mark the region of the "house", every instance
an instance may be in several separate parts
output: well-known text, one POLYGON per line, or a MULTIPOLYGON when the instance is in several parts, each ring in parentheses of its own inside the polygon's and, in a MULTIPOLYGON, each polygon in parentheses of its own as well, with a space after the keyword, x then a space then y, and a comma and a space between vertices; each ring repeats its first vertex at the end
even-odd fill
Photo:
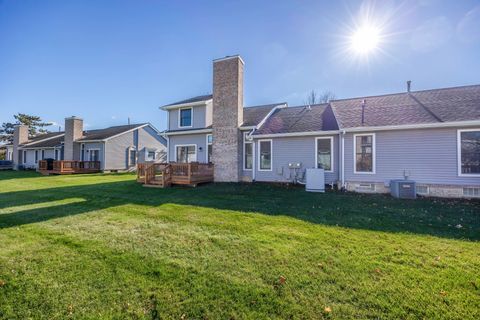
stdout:
POLYGON ((13 144, 7 146, 7 158, 12 160, 16 169, 21 167, 26 168, 38 169, 42 171, 47 169, 39 166, 46 159, 53 159, 59 162, 63 161, 90 162, 98 163, 97 167, 88 168, 97 171, 127 171, 135 168, 137 163, 150 162, 164 162, 166 158, 166 141, 153 126, 147 123, 116 126, 102 129, 90 130, 83 130, 83 119, 76 117, 65 118, 65 131, 43 134, 33 137, 28 137, 28 126, 20 125, 15 128, 13 144))
POLYGON ((410 92, 410 84, 406 92, 375 96, 336 100, 317 105, 290 107, 284 102, 260 106, 244 107, 243 98, 243 84, 244 62, 239 55, 213 60, 213 94, 200 96, 166 105, 160 108, 168 113, 168 128, 165 134, 168 146, 168 162, 211 162, 215 165, 214 180, 220 182, 258 181, 269 182, 293 182, 305 180, 305 168, 324 168, 326 183, 357 192, 389 192, 390 180, 407 178, 417 182, 417 192, 424 195, 452 197, 467 197, 480 196, 480 85, 410 92))

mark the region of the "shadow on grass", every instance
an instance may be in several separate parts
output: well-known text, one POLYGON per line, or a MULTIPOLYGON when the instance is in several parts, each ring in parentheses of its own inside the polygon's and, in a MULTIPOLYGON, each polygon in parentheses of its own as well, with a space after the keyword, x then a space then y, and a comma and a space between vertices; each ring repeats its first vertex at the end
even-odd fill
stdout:
POLYGON ((160 189, 144 188, 135 182, 132 175, 132 181, 125 181, 74 186, 58 187, 36 190, 8 192, 0 193, 0 229, 18 226, 67 216, 80 214, 126 204, 133 204, 153 206, 169 203, 264 214, 273 216, 280 215, 288 216, 312 223, 350 228, 400 233, 405 232, 457 239, 480 240, 480 201, 419 199, 414 201, 400 200, 382 195, 366 195, 330 192, 324 194, 308 193, 301 188, 292 188, 263 184, 211 184, 193 188, 179 188, 160 189), (43 205, 39 208, 26 208, 22 210, 21 206, 25 206, 66 200, 72 198, 80 198, 86 201, 62 204, 43 205), (8 208, 16 209, 9 214, 8 208))

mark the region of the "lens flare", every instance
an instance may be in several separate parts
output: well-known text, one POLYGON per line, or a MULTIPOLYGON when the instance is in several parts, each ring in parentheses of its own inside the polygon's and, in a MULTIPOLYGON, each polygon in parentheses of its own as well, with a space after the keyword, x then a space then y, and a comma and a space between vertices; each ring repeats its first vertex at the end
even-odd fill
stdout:
POLYGON ((367 54, 375 50, 379 44, 380 40, 380 29, 373 26, 363 26, 356 30, 351 37, 350 41, 351 41, 350 47, 355 53, 362 54, 367 54))

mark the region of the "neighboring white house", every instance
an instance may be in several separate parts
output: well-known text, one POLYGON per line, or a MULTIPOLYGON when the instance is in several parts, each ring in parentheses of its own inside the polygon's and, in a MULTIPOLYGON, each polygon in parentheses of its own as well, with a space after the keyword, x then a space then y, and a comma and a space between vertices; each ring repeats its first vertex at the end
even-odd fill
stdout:
POLYGON ((240 56, 231 56, 213 61, 213 94, 195 97, 161 107, 168 115, 168 128, 165 134, 168 140, 169 162, 213 162, 215 166, 215 181, 245 181, 290 182, 303 178, 306 168, 325 168, 325 182, 353 191, 364 192, 389 192, 389 180, 407 178, 417 182, 417 193, 425 195, 455 197, 480 197, 480 85, 410 92, 410 85, 405 92, 393 94, 337 100, 318 105, 290 107, 284 102, 254 107, 243 107, 243 76, 244 62, 240 56))
POLYGON ((77 117, 65 118, 65 132, 50 133, 29 137, 27 126, 16 126, 13 144, 7 146, 7 152, 8 160, 14 161, 14 168, 38 168, 39 161, 47 159, 62 160, 99 161, 102 171, 124 171, 135 168, 137 163, 148 162, 166 162, 166 141, 154 127, 147 123, 116 126, 103 129, 89 130, 83 130, 83 120, 77 117))

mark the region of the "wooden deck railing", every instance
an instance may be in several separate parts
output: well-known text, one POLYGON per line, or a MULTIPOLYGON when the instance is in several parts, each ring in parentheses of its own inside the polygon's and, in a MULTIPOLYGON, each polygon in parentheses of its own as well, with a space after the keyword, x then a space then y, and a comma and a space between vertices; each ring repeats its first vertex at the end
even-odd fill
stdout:
POLYGON ((86 173, 99 172, 101 169, 100 161, 85 161, 67 160, 53 161, 52 169, 48 169, 48 161, 44 160, 39 161, 38 171, 43 172, 57 174, 67 174, 86 173))
POLYGON ((213 171, 214 167, 213 164, 191 163, 169 163, 171 164, 163 163, 143 163, 137 165, 137 181, 146 184, 152 184, 154 180, 156 184, 167 186, 171 184, 196 185, 200 183, 213 181, 213 171))

